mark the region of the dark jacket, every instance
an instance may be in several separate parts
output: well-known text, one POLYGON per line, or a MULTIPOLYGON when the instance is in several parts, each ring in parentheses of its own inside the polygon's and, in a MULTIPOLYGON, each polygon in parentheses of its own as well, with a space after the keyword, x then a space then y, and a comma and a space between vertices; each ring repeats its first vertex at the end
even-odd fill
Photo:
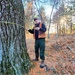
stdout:
MULTIPOLYGON (((38 35, 40 30, 40 32, 46 32, 46 28, 44 24, 42 22, 42 27, 41 27, 39 31, 38 31, 39 30, 35 30, 35 39, 38 39, 38 35)), ((33 29, 29 29, 28 31, 32 34, 34 34, 34 27, 33 29)), ((35 24, 35 27, 39 27, 40 23, 39 24, 35 24)))

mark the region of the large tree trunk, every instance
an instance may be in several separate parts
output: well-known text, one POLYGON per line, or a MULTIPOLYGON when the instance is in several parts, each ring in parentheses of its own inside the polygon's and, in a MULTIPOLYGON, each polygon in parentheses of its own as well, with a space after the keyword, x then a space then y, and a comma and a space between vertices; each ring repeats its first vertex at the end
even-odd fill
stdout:
POLYGON ((30 66, 31 66, 29 57, 27 51, 25 39, 25 31, 23 27, 24 25, 24 12, 22 2, 21 0, 0 0, 0 75, 23 75, 25 72, 25 74, 28 73, 30 66))

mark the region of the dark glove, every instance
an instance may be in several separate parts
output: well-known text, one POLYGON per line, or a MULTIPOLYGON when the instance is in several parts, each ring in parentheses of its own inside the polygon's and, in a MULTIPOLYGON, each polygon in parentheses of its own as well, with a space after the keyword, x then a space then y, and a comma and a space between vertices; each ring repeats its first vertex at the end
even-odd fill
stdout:
POLYGON ((32 29, 27 30, 32 34, 34 33, 34 30, 32 29))
POLYGON ((31 32, 33 30, 30 29, 27 31, 31 32))

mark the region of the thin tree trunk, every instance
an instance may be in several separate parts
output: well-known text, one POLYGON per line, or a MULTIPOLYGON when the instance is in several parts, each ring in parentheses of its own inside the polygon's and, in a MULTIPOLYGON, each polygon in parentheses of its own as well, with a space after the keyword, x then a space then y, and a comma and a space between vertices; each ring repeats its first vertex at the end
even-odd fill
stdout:
POLYGON ((70 25, 70 34, 72 34, 72 22, 70 25))
POLYGON ((48 32, 48 38, 50 38, 50 33, 49 33, 51 25, 51 21, 53 21, 51 19, 53 11, 55 5, 55 1, 53 7, 52 5, 52 10, 51 11, 49 23, 48 32))
POLYGON ((25 31, 23 27, 24 25, 24 12, 22 2, 21 0, 1 0, 0 3, 0 75, 23 75, 25 72, 25 74, 28 73, 30 66, 31 66, 29 57, 27 51, 25 39, 25 34, 24 30, 25 31))

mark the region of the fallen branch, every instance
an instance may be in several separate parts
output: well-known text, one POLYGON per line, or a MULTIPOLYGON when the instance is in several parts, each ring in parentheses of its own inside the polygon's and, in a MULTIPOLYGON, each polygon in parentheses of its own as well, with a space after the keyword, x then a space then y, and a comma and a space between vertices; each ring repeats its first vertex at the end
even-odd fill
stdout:
POLYGON ((70 46, 67 46, 68 49, 73 53, 75 53, 73 50, 70 46))

